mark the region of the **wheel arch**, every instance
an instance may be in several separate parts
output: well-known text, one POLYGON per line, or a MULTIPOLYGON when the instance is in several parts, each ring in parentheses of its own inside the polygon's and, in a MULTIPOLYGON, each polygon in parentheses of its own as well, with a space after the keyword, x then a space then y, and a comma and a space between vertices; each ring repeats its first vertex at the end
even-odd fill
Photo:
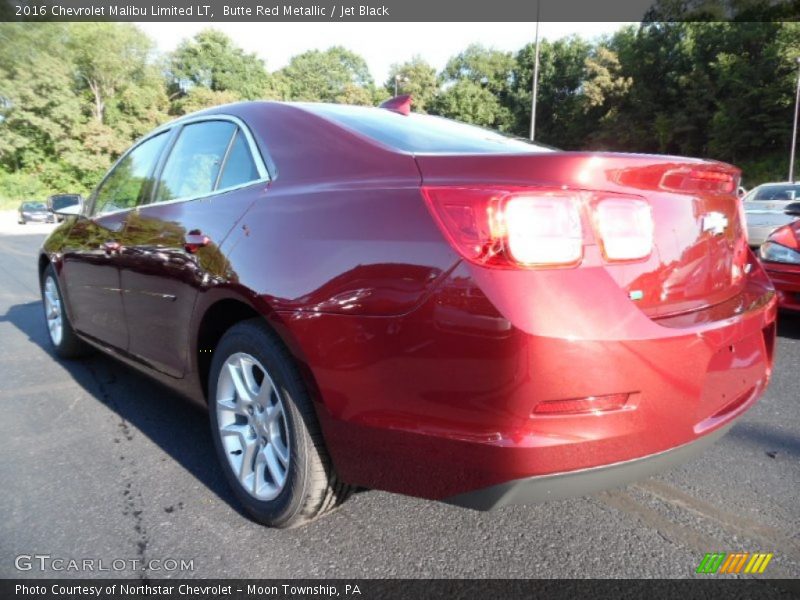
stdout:
POLYGON ((248 298, 232 292, 206 301, 197 311, 197 325, 192 348, 195 372, 206 403, 208 399, 208 383, 213 353, 226 331, 238 323, 258 318, 283 345, 294 360, 314 401, 320 401, 319 389, 301 350, 283 323, 279 315, 263 302, 253 302, 248 298))
POLYGON ((40 284, 43 277, 44 273, 47 268, 52 262, 49 256, 45 253, 41 252, 38 258, 38 273, 40 284))

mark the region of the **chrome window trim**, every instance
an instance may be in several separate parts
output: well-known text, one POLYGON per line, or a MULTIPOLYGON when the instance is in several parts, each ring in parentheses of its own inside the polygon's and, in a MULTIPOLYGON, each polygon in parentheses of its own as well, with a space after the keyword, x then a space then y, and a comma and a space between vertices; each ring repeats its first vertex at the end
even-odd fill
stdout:
POLYGON ((139 204, 134 207, 90 215, 90 219, 98 218, 125 212, 136 211, 144 207, 165 205, 208 198, 254 185, 271 182, 270 174, 262 155, 248 126, 237 116, 222 114, 210 114, 181 118, 158 127, 142 138, 119 157, 100 182, 91 197, 91 204, 93 210, 96 194, 110 174, 125 157, 141 145, 160 134, 169 132, 177 128, 177 133, 173 132, 176 136, 171 145, 161 152, 167 152, 157 174, 160 176, 174 146, 174 142, 180 134, 183 126, 210 121, 228 121, 237 126, 244 135, 247 142, 250 153, 259 175, 258 179, 227 187, 213 190, 208 193, 199 195, 139 204))

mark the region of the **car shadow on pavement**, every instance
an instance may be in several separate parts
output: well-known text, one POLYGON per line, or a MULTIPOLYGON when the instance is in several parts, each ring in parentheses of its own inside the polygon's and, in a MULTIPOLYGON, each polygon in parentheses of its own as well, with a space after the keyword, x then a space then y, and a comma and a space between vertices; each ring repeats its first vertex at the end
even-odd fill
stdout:
POLYGON ((737 439, 763 450, 764 454, 771 459, 796 460, 800 457, 800 437, 796 433, 781 431, 775 427, 756 422, 738 422, 728 434, 731 438, 737 439))
POLYGON ((54 356, 42 316, 41 303, 37 301, 12 306, 5 315, 0 315, 0 322, 11 323, 67 370, 74 381, 82 387, 86 393, 116 413, 120 419, 118 430, 108 435, 123 444, 132 440, 132 435, 137 431, 147 437, 221 499, 227 503, 241 515, 246 516, 229 487, 219 466, 209 431, 209 420, 205 411, 151 379, 107 355, 98 352, 79 360, 61 360, 54 356))

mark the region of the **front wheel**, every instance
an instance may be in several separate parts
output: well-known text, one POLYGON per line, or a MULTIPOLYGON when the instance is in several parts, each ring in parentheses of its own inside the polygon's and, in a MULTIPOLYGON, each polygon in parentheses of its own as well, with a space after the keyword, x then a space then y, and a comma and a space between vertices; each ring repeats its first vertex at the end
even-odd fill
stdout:
POLYGON ((91 350, 89 346, 78 337, 72 327, 64 307, 63 299, 53 265, 48 265, 42 276, 41 289, 46 323, 50 340, 57 355, 63 358, 76 358, 88 354, 91 350))
POLYGON ((209 403, 211 427, 216 450, 228 481, 241 503, 255 520, 272 527, 287 528, 304 524, 337 506, 349 496, 351 488, 338 480, 323 441, 312 402, 305 385, 288 353, 274 334, 258 319, 236 324, 224 335, 214 352, 209 381, 209 403))

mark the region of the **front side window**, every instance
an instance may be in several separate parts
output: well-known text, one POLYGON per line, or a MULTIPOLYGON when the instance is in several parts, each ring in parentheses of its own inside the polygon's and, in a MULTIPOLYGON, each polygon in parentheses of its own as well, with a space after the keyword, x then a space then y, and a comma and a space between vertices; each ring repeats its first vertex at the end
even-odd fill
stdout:
POLYGON ((128 153, 114 168, 101 185, 95 197, 93 214, 100 215, 119 210, 134 208, 151 182, 153 168, 163 148, 168 136, 165 132, 147 140, 128 153))
POLYGON ((196 197, 208 194, 217 189, 217 181, 232 138, 237 128, 235 124, 227 121, 205 121, 184 126, 165 164, 159 184, 156 199, 158 201, 196 197))

